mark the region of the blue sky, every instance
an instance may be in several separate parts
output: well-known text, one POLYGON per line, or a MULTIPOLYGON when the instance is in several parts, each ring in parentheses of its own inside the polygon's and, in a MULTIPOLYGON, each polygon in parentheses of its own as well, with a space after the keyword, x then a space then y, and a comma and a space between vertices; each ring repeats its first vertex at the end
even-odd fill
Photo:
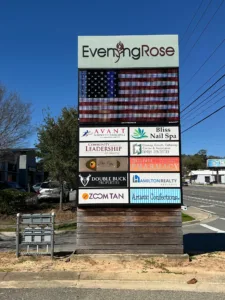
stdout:
MULTIPOLYGON (((55 117, 59 114, 62 107, 77 105, 77 35, 111 35, 166 34, 179 34, 181 41, 180 46, 180 96, 182 108, 195 99, 204 88, 192 97, 194 92, 224 64, 225 42, 208 61, 187 86, 186 84, 198 69, 224 38, 225 14, 225 5, 224 3, 190 54, 185 63, 183 63, 192 46, 222 0, 212 1, 207 11, 190 40, 186 42, 201 14, 211 0, 205 0, 187 35, 183 35, 201 0, 191 0, 187 1, 175 0, 141 1, 127 0, 60 0, 41 0, 37 1, 27 0, 1 0, 0 21, 0 36, 1 40, 0 53, 0 82, 10 90, 18 92, 23 100, 33 104, 33 123, 36 127, 43 121, 43 109, 49 107, 55 117)), ((182 152, 188 154, 196 153, 199 149, 207 149, 209 154, 225 156, 225 141, 224 136, 225 120, 225 109, 182 135, 182 152)), ((193 120, 183 120, 183 130, 203 117, 225 104, 225 98, 193 120)), ((199 110, 195 109, 188 116, 192 118, 225 94, 225 92, 199 110)), ((224 67, 205 87, 211 84, 225 72, 224 67)), ((217 89, 225 83, 225 79, 219 82, 205 97, 217 89)), ((33 146, 36 136, 34 135, 29 142, 29 146, 33 146)))

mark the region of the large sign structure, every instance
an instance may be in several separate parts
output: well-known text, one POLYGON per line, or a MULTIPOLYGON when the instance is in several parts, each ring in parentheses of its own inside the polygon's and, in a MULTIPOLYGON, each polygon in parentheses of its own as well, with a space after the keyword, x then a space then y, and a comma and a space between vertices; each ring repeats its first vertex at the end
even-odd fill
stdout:
POLYGON ((177 206, 182 204, 180 148, 179 85, 178 58, 178 39, 176 35, 165 35, 160 36, 132 36, 78 37, 79 98, 79 151, 78 206, 82 207, 87 206, 154 206, 158 205, 177 206))

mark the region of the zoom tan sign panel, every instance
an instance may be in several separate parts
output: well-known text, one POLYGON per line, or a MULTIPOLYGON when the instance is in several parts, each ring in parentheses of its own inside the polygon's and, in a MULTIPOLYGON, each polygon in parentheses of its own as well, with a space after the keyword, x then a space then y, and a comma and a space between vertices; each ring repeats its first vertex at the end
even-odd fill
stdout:
POLYGON ((83 190, 85 189, 79 189, 79 204, 83 205, 94 204, 128 204, 129 202, 129 190, 127 189, 89 189, 83 190))

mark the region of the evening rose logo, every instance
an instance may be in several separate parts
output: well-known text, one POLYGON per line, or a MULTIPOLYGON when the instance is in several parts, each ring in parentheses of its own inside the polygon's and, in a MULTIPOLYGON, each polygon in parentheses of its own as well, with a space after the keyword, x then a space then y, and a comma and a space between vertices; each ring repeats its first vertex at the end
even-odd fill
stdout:
POLYGON ((149 137, 147 136, 145 131, 143 130, 145 129, 137 128, 139 129, 135 129, 133 134, 132 137, 136 139, 140 139, 147 138, 149 137))
POLYGON ((82 56, 85 58, 96 58, 112 57, 116 58, 115 63, 116 63, 120 60, 121 56, 126 57, 130 57, 134 60, 138 60, 142 57, 152 57, 150 58, 158 57, 173 56, 175 53, 175 49, 171 46, 159 46, 159 47, 147 45, 146 44, 138 45, 132 48, 126 47, 124 45, 120 40, 116 45, 116 47, 104 48, 105 47, 97 48, 93 48, 88 46, 90 45, 83 45, 82 48, 82 56))

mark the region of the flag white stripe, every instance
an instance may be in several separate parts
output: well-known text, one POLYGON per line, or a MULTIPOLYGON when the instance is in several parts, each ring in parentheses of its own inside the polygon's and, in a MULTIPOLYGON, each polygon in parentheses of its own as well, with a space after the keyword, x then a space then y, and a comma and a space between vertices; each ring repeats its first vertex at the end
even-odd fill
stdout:
POLYGON ((122 81, 124 82, 119 82, 119 86, 123 87, 136 86, 178 86, 178 82, 174 81, 154 81, 150 82, 136 81, 122 81))
POLYGON ((160 94, 164 93, 162 94, 169 93, 167 94, 174 93, 178 93, 178 89, 161 89, 145 90, 137 90, 133 89, 135 90, 119 90, 118 93, 122 95, 125 94, 160 94))
POLYGON ((135 105, 131 106, 121 105, 120 106, 116 105, 109 105, 105 106, 103 105, 99 105, 97 106, 93 105, 91 106, 81 106, 80 109, 81 111, 92 110, 145 110, 156 110, 163 109, 161 110, 170 109, 177 109, 178 111, 178 105, 135 105))

